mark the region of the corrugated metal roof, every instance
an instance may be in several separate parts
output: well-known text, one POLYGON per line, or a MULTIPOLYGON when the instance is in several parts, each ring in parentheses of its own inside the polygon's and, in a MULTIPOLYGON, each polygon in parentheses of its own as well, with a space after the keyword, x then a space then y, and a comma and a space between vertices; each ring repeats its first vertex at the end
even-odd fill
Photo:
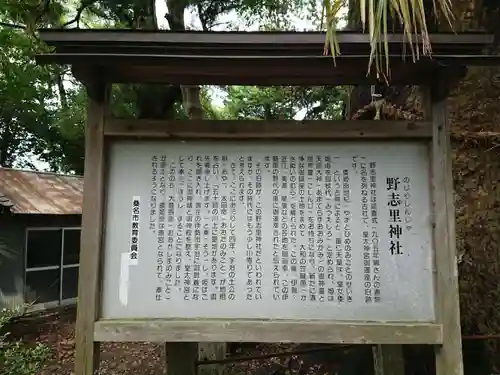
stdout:
POLYGON ((10 208, 12 213, 23 214, 51 214, 56 215, 77 214, 81 214, 82 209, 83 189, 83 177, 79 176, 21 170, 6 168, 0 168, 0 205, 10 208))

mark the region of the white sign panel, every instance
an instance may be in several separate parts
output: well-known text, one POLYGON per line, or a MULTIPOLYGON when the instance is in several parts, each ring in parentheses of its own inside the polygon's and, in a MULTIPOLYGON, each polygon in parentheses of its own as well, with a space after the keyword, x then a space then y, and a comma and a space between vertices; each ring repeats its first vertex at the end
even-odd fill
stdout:
POLYGON ((111 147, 105 234, 105 253, 102 318, 154 318, 321 319, 355 321, 434 321, 434 305, 428 150, 425 145, 411 142, 302 143, 224 142, 131 142, 117 142, 111 147))

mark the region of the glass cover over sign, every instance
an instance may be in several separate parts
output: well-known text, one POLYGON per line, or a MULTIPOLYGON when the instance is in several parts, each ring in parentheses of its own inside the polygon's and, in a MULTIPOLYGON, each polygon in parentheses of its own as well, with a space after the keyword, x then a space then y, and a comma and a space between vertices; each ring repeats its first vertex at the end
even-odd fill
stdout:
POLYGON ((161 318, 310 319, 388 321, 430 321, 434 320, 431 222, 428 149, 425 145, 409 142, 301 143, 208 142, 118 142, 111 147, 107 202, 102 318, 161 318))

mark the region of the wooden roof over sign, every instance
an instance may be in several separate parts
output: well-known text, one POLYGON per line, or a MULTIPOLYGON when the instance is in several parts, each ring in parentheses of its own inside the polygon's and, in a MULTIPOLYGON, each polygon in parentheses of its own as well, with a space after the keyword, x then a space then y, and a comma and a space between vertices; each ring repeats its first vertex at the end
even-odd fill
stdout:
MULTIPOLYGON (((370 83, 376 80, 374 74, 366 75, 370 52, 367 33, 337 32, 341 55, 334 59, 323 54, 325 34, 316 32, 182 32, 131 30, 76 30, 39 29, 41 39, 56 50, 51 53, 37 55, 37 61, 41 64, 53 63, 70 64, 80 73, 99 72, 110 82, 135 83, 204 84, 298 85, 328 85, 370 83)), ((465 34, 431 34, 432 58, 421 57, 415 64, 412 59, 409 46, 404 44, 403 34, 390 34, 388 38, 392 83, 419 84, 429 82, 445 68, 456 68, 463 73, 464 66, 496 64, 499 57, 485 55, 483 50, 493 43, 493 36, 488 34, 469 33, 465 34)))

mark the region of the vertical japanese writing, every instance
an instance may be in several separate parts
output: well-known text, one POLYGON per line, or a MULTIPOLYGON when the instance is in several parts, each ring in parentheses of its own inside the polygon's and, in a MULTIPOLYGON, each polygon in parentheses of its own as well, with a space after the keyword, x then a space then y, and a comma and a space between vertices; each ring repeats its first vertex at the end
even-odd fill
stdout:
POLYGON ((343 231, 341 209, 342 199, 342 189, 341 172, 338 170, 334 170, 334 177, 335 191, 334 200, 335 222, 335 230, 337 234, 335 241, 335 275, 336 285, 335 289, 338 303, 342 303, 345 302, 345 294, 344 257, 342 243, 342 233, 343 231))
POLYGON ((361 216, 363 224, 365 228, 369 226, 369 207, 368 203, 369 199, 368 194, 369 189, 368 182, 368 170, 366 162, 363 157, 363 161, 360 163, 361 187, 361 216))
POLYGON ((263 224, 262 225, 263 218, 262 197, 261 199, 262 189, 262 169, 261 162, 257 160, 255 168, 255 279, 254 300, 261 300, 263 297, 262 291, 263 283, 263 271, 262 258, 263 224))
POLYGON ((314 156, 307 156, 307 182, 306 186, 307 188, 306 192, 307 198, 307 226, 308 248, 307 246, 309 267, 308 270, 308 289, 309 301, 316 301, 317 292, 316 257, 315 219, 314 202, 315 191, 314 188, 314 156))
POLYGON ((165 284, 164 273, 166 273, 165 260, 165 255, 166 217, 167 213, 165 200, 166 186, 165 167, 166 169, 166 156, 164 155, 160 157, 159 169, 158 210, 158 222, 157 245, 157 263, 156 272, 158 283, 156 290, 156 300, 160 301, 163 299, 170 299, 171 290, 164 285, 165 284))
POLYGON ((380 274, 380 252, 379 248, 378 221, 377 192, 377 173, 376 169, 378 165, 373 161, 369 163, 370 176, 369 180, 370 180, 369 186, 370 190, 370 201, 371 231, 372 261, 372 271, 373 275, 372 280, 372 289, 373 291, 372 302, 377 303, 381 303, 380 274))
MULTIPOLYGON (((229 198, 229 242, 230 258, 229 281, 229 300, 235 300, 236 298, 236 230, 236 163, 232 162, 231 165, 231 182, 229 198)), ((224 162, 227 163, 227 157, 223 157, 224 162)))
POLYGON ((175 226, 175 199, 173 194, 175 187, 177 178, 176 177, 176 160, 170 160, 167 182, 167 186, 169 193, 167 200, 167 245, 165 275, 165 290, 172 290, 172 286, 178 287, 180 283, 176 276, 179 270, 177 268, 177 256, 174 257, 174 248, 175 226))
POLYGON ((361 208, 363 227, 362 237, 363 255, 363 272, 364 294, 364 299, 365 303, 372 303, 373 301, 372 281, 371 246, 370 247, 371 242, 369 230, 370 228, 368 197, 369 186, 368 181, 368 170, 365 158, 363 158, 360 164, 361 174, 361 208))
POLYGON ((324 229, 324 190, 325 192, 323 169, 323 156, 318 155, 316 158, 316 164, 315 166, 316 174, 315 178, 316 182, 315 190, 316 189, 315 205, 316 211, 316 242, 315 246, 317 266, 317 300, 320 302, 325 302, 325 256, 324 238, 325 234, 324 229))
POLYGON ((211 199, 212 240, 212 253, 215 258, 218 259, 219 289, 219 300, 227 300, 227 276, 228 270, 227 247, 227 238, 223 234, 227 229, 227 218, 221 215, 221 211, 220 208, 222 200, 220 194, 220 160, 219 156, 213 156, 211 159, 210 172, 209 174, 212 180, 211 189, 212 194, 211 199))
MULTIPOLYGON (((202 180, 201 184, 202 192, 202 214, 203 224, 202 228, 203 238, 203 245, 204 268, 204 278, 202 281, 202 296, 205 289, 209 294, 209 300, 217 300, 217 270, 217 242, 214 244, 214 237, 212 232, 213 228, 210 224, 212 217, 211 203, 210 201, 212 196, 210 176, 211 170, 210 156, 206 155, 201 157, 201 155, 196 157, 200 165, 202 180), (209 277, 210 285, 208 285, 207 277, 209 277)), ((215 236, 215 242, 217 239, 215 236)))
POLYGON ((186 211, 186 247, 191 253, 193 261, 190 276, 192 281, 191 286, 191 295, 188 297, 192 300, 198 300, 200 297, 200 284, 201 254, 199 244, 199 238, 196 231, 197 226, 196 215, 196 203, 194 194, 196 187, 196 171, 193 164, 194 156, 190 154, 187 158, 187 167, 186 165, 187 175, 186 188, 187 188, 186 211))
POLYGON ((157 204, 157 192, 158 184, 157 180, 158 166, 158 158, 155 154, 151 160, 151 185, 150 198, 149 229, 154 232, 156 231, 156 226, 157 204))
POLYGON ((210 263, 210 281, 213 288, 209 298, 212 300, 217 300, 217 296, 222 297, 218 293, 220 290, 219 279, 217 276, 219 272, 218 263, 219 242, 218 235, 219 223, 213 219, 217 216, 212 209, 215 193, 213 192, 214 184, 210 180, 212 171, 211 167, 212 165, 210 156, 205 155, 204 168, 204 179, 205 179, 203 195, 205 213, 208 220, 205 231, 207 234, 207 239, 209 243, 211 260, 210 263))
POLYGON ((130 251, 130 264, 135 266, 138 262, 139 241, 139 237, 140 209, 140 197, 135 195, 132 199, 132 207, 131 228, 130 251))
POLYGON ((301 301, 307 301, 307 279, 306 275, 307 269, 307 250, 303 239, 306 237, 306 221, 305 223, 306 215, 305 210, 306 206, 305 197, 306 193, 305 178, 305 160, 304 156, 299 156, 299 194, 299 201, 298 205, 299 211, 299 232, 301 239, 299 246, 299 275, 300 297, 301 301))
POLYGON ((411 231, 412 227, 412 217, 411 194, 411 182, 410 177, 407 176, 403 178, 403 179, 404 201, 403 199, 404 209, 404 220, 406 228, 407 231, 411 231))
POLYGON ((209 299, 209 280, 210 272, 209 263, 210 263, 207 239, 208 235, 205 231, 204 225, 206 224, 204 217, 205 212, 204 207, 204 188, 203 184, 204 172, 203 158, 198 155, 193 158, 193 163, 195 170, 194 186, 195 206, 195 256, 200 256, 200 265, 199 269, 200 289, 201 300, 206 301, 209 299))
POLYGON ((402 255, 403 253, 401 242, 400 242, 402 234, 401 217, 400 212, 402 203, 400 191, 400 177, 387 177, 386 181, 386 185, 388 193, 389 219, 389 228, 388 232, 390 240, 389 241, 389 250, 392 255, 402 255))
POLYGON ((323 317, 322 305, 339 306, 340 316, 361 305, 379 314, 384 305, 395 300, 393 286, 382 280, 399 280, 402 286, 409 282, 400 275, 391 276, 394 262, 384 263, 385 257, 396 257, 399 269, 406 268, 413 244, 405 236, 415 237, 421 221, 412 221, 412 215, 428 215, 412 200, 418 196, 412 189, 419 187, 421 176, 391 160, 385 165, 386 159, 369 150, 356 156, 353 152, 354 146, 341 147, 337 157, 321 145, 317 151, 298 146, 301 151, 285 152, 281 145, 263 155, 250 149, 221 148, 220 153, 212 153, 208 147, 185 145, 181 153, 147 155, 143 162, 146 166, 146 187, 132 199, 130 238, 124 249, 131 265, 137 264, 139 255, 139 223, 141 214, 147 234, 141 234, 142 251, 149 262, 151 281, 148 294, 155 290, 156 307, 164 301, 198 308, 206 300, 207 314, 215 314, 219 306, 237 306, 241 310, 253 306, 260 300, 266 305, 266 313, 289 305, 299 317, 301 309, 310 307, 323 317), (262 250, 273 243, 269 252, 262 250), (382 282, 384 287, 383 302, 381 290, 382 282))
MULTIPOLYGON (((246 230, 245 239, 245 267, 247 279, 245 283, 246 287, 246 294, 245 298, 248 300, 252 299, 253 288, 252 286, 253 282, 252 278, 253 270, 252 260, 253 254, 253 219, 249 225, 247 215, 244 216, 247 221, 245 232, 246 230)), ((246 174, 245 165, 245 157, 240 155, 239 162, 238 189, 239 199, 245 206, 248 210, 248 200, 249 198, 246 193, 246 185, 245 172, 246 174)), ((250 205, 253 205, 252 197, 250 197, 250 205)))
MULTIPOLYGON (((280 254, 281 250, 280 223, 279 217, 280 211, 280 201, 279 164, 278 156, 273 156, 272 161, 272 198, 273 220, 273 258, 272 262, 273 266, 273 270, 272 274, 273 280, 273 300, 281 300, 281 289, 280 281, 281 277, 280 270, 280 254)), ((269 161, 269 157, 266 157, 265 161, 269 161)))
POLYGON ((285 275, 289 274, 290 259, 289 226, 288 224, 290 219, 288 196, 289 186, 289 177, 286 172, 289 168, 289 161, 288 156, 281 156, 280 165, 281 176, 280 184, 281 208, 280 216, 281 220, 280 224, 282 249, 281 254, 281 267, 283 272, 281 293, 282 297, 282 300, 288 300, 290 296, 290 279, 285 275))
MULTIPOLYGON (((254 240, 255 236, 254 231, 255 231, 254 224, 255 217, 254 216, 254 182, 253 180, 254 174, 252 158, 249 156, 247 167, 247 177, 248 177, 246 189, 246 221, 247 225, 246 232, 246 268, 247 272, 246 293, 246 300, 253 300, 254 294, 254 272, 255 274, 254 265, 254 240)), ((243 166, 245 161, 243 157, 239 158, 243 166)))
POLYGON ((191 249, 185 246, 185 224, 184 217, 186 210, 186 202, 187 194, 185 172, 185 160, 184 156, 179 156, 177 159, 177 164, 176 173, 177 179, 175 201, 177 202, 176 207, 175 230, 176 269, 176 285, 183 285, 183 300, 190 300, 191 282, 191 274, 192 260, 191 249))
POLYGON ((290 210, 289 212, 290 218, 289 232, 290 268, 290 296, 295 300, 299 297, 298 260, 297 227, 298 205, 297 203, 298 199, 298 169, 296 156, 290 156, 289 175, 289 192, 290 202, 289 206, 290 210))
MULTIPOLYGON (((348 205, 344 208, 343 239, 344 252, 345 264, 345 279, 346 295, 345 299, 348 304, 352 302, 353 283, 352 266, 352 236, 351 227, 352 213, 348 205)), ((343 192, 343 201, 347 204, 351 202, 351 183, 348 169, 343 169, 343 177, 342 183, 343 192)))
POLYGON ((327 302, 335 302, 335 278, 334 243, 335 239, 334 232, 334 206, 335 190, 333 185, 332 162, 332 157, 328 154, 325 158, 324 170, 325 168, 325 213, 326 219, 325 228, 326 250, 326 283, 325 287, 327 292, 327 302))
MULTIPOLYGON (((195 201, 195 214, 194 218, 195 222, 194 229, 194 245, 195 259, 198 263, 197 267, 196 267, 194 276, 197 281, 198 291, 198 299, 204 300, 208 300, 208 277, 207 259, 204 253, 203 255, 201 232, 202 234, 201 215, 201 209, 202 205, 201 202, 195 201)), ((195 197, 200 197, 196 193, 198 190, 198 175, 196 174, 194 183, 195 197)))
POLYGON ((380 265, 380 250, 379 245, 380 241, 377 229, 372 229, 372 260, 373 268, 372 266, 373 274, 373 284, 372 282, 373 290, 373 303, 381 303, 381 288, 380 265))
MULTIPOLYGON (((183 227, 185 246, 185 258, 190 260, 193 259, 193 210, 192 204, 193 200, 192 179, 192 172, 189 167, 189 163, 186 167, 180 159, 179 164, 185 169, 181 172, 185 178, 185 195, 186 193, 184 223, 183 227)), ((191 293, 194 287, 193 276, 194 264, 190 261, 184 264, 184 300, 191 300, 191 293)))
POLYGON ((307 178, 306 182, 307 208, 307 256, 309 265, 308 270, 308 287, 309 301, 316 301, 317 286, 316 263, 316 244, 315 227, 316 217, 314 209, 314 197, 315 193, 314 172, 314 156, 307 156, 307 178))
POLYGON ((227 265, 223 271, 226 276, 226 291, 228 300, 236 300, 236 283, 235 279, 236 275, 235 247, 231 240, 231 236, 234 236, 234 223, 236 219, 232 220, 231 216, 228 192, 228 186, 227 182, 228 178, 228 159, 227 155, 222 155, 219 162, 219 169, 221 172, 217 174, 219 175, 221 184, 221 190, 224 192, 221 196, 220 213, 222 220, 220 242, 220 256, 224 259, 229 261, 229 265, 227 265), (233 226, 230 225, 232 221, 233 226))
POLYGON ((375 227, 378 223, 378 218, 377 195, 377 179, 376 166, 376 162, 369 162, 370 172, 370 202, 371 222, 375 227))

